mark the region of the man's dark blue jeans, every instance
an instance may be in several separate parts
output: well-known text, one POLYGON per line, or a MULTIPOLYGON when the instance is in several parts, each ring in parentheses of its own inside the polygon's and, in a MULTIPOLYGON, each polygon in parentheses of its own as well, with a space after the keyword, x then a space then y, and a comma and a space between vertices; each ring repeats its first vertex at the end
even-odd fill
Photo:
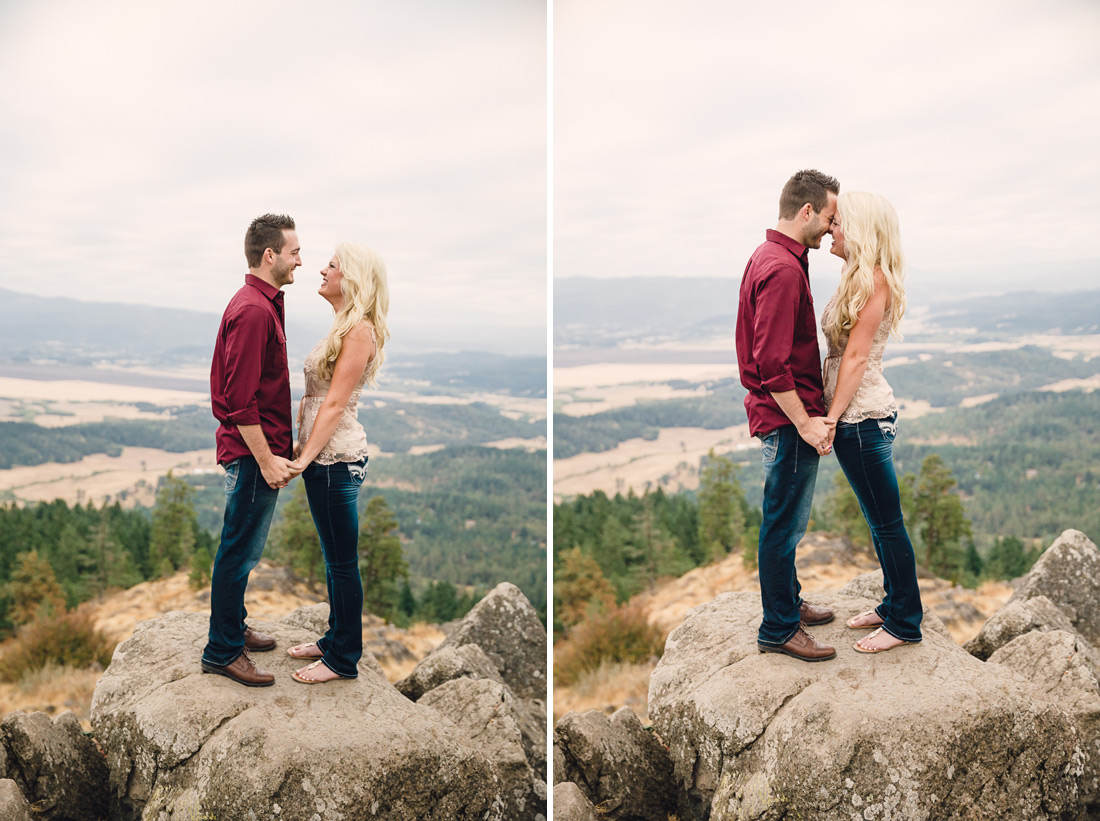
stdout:
POLYGON ((326 565, 326 577, 330 609, 328 630, 316 644, 323 654, 322 662, 332 671, 343 677, 356 678, 358 674, 357 664, 362 655, 362 623, 363 593, 357 548, 359 527, 358 512, 358 496, 366 474, 367 462, 366 458, 356 463, 341 462, 331 465, 311 463, 302 474, 313 519, 318 531, 326 565))
POLYGON ((883 630, 902 641, 916 642, 922 639, 920 627, 923 613, 916 573, 914 551, 903 521, 897 477, 892 457, 892 448, 897 429, 897 414, 885 419, 867 419, 858 423, 838 422, 834 444, 834 452, 855 494, 870 529, 876 553, 883 571, 886 596, 875 612, 884 620, 883 630))
POLYGON ((763 617, 758 633, 758 642, 766 644, 783 645, 796 633, 800 624, 801 588, 795 571, 795 549, 806 531, 810 517, 819 459, 816 450, 802 438, 793 424, 783 426, 761 437, 765 482, 762 508, 763 518, 759 535, 758 558, 763 617))
POLYGON ((247 613, 244 603, 244 595, 250 572, 258 563, 262 555, 279 491, 270 487, 265 480, 255 459, 249 455, 225 464, 225 486, 226 502, 221 539, 212 569, 211 596, 211 613, 208 640, 202 657, 205 662, 219 666, 231 664, 244 649, 245 618, 247 613))

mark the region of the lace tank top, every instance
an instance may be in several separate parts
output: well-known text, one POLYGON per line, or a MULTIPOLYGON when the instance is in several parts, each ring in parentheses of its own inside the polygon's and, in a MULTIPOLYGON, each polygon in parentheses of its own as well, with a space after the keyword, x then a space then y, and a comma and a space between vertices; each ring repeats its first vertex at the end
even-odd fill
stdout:
MULTIPOLYGON (((897 405, 891 388, 883 375, 883 355, 890 331, 890 315, 886 312, 872 342, 865 373, 852 399, 839 420, 848 423, 857 423, 869 418, 881 419, 889 417, 897 412, 897 405)), ((824 362, 823 377, 826 408, 830 406, 835 393, 841 358, 847 346, 849 335, 845 332, 836 344, 826 336, 828 347, 828 354, 824 362)), ((836 309, 839 291, 830 299, 823 312, 821 323, 824 329, 828 319, 836 309)))
MULTIPOLYGON (((368 446, 365 432, 357 417, 357 402, 367 379, 367 369, 364 369, 346 404, 334 433, 314 461, 323 465, 330 465, 340 462, 358 462, 368 455, 368 446)), ((323 380, 316 371, 325 339, 318 342, 304 361, 305 391, 299 417, 299 442, 304 447, 312 432, 318 412, 331 385, 331 380, 323 380)), ((371 337, 375 339, 373 327, 370 327, 371 337)))

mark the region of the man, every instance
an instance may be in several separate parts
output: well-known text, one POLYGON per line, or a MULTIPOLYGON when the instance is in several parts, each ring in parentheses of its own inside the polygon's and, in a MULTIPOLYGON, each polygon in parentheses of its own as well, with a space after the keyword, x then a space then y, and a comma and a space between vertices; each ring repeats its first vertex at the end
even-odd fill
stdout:
POLYGON ((807 529, 820 455, 831 452, 831 423, 826 422, 818 336, 808 274, 808 249, 819 248, 824 235, 831 232, 837 205, 838 181, 820 172, 808 169, 794 174, 781 193, 778 223, 750 258, 741 284, 735 341, 741 380, 748 392, 745 402, 751 433, 762 440, 765 485, 758 551, 759 573, 764 618, 757 634, 760 652, 780 652, 804 661, 822 661, 835 657, 835 649, 813 639, 803 627, 833 621, 833 611, 803 602, 795 569, 795 548, 807 529))
POLYGON ((294 282, 294 270, 302 264, 294 220, 287 216, 268 214, 253 220, 245 236, 245 253, 249 270, 243 286, 229 302, 220 325, 211 368, 211 401, 214 415, 221 423, 217 432, 217 460, 226 470, 226 502, 221 540, 212 570, 210 628, 201 663, 203 672, 223 675, 246 686, 268 686, 274 683, 274 675, 256 667, 248 652, 274 649, 275 638, 252 630, 245 623, 244 594, 250 572, 261 558, 279 490, 301 469, 292 460, 293 441, 290 386, 286 352, 283 286, 294 282))

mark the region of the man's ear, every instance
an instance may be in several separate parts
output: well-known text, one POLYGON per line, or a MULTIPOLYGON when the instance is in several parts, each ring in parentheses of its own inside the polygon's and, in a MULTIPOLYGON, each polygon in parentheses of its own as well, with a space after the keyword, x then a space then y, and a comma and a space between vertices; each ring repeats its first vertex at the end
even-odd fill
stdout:
POLYGON ((813 212, 813 206, 809 203, 805 203, 800 210, 800 213, 804 220, 808 221, 813 212))

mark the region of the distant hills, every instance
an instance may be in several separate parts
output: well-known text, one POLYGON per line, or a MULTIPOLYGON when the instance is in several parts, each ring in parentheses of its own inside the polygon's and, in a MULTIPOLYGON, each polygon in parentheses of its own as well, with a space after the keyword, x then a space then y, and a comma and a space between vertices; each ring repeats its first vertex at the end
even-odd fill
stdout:
MULTIPOLYGON (((554 280, 554 346, 610 347, 636 341, 693 343, 733 335, 740 282, 740 270, 727 278, 680 277, 564 278, 554 280)), ((1037 333, 1100 334, 1100 289, 1058 293, 1030 291, 952 298, 947 293, 922 291, 919 286, 910 292, 910 309, 928 308, 926 327, 954 332, 967 327, 988 338, 1037 333)), ((820 311, 836 284, 836 277, 815 279, 816 300, 820 311)))
MULTIPOLYGON (((113 365, 171 369, 184 366, 208 367, 220 319, 219 313, 117 303, 90 302, 68 298, 46 298, 0 288, 0 363, 13 376, 30 376, 40 362, 50 362, 58 371, 57 378, 81 379, 80 371, 106 361, 113 365)), ((497 352, 481 351, 433 352, 423 339, 419 347, 405 339, 388 349, 387 370, 396 377, 422 381, 443 389, 502 391, 525 396, 545 396, 546 364, 543 356, 512 356, 497 352)), ((298 322, 292 316, 287 319, 288 356, 292 367, 297 369, 317 340, 329 330, 327 325, 298 322)), ((173 387, 203 390, 203 383, 185 386, 176 381, 173 387)), ((140 377, 142 385, 154 377, 140 377)))

